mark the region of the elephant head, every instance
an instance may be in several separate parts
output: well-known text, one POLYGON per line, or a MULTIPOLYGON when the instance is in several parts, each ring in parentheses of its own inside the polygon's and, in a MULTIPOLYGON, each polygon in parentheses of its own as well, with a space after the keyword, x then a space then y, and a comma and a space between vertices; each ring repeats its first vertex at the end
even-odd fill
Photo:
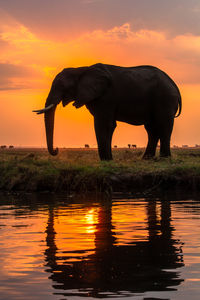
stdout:
POLYGON ((44 113, 45 124, 47 144, 48 150, 51 155, 58 155, 58 148, 54 149, 53 146, 54 117, 55 115, 56 106, 62 101, 63 106, 65 106, 71 102, 74 101, 73 105, 78 108, 100 97, 105 91, 109 84, 110 80, 110 76, 109 72, 103 64, 97 64, 89 67, 69 68, 65 69, 57 75, 53 81, 50 91, 45 104, 45 108, 40 110, 33 110, 38 114, 44 113))

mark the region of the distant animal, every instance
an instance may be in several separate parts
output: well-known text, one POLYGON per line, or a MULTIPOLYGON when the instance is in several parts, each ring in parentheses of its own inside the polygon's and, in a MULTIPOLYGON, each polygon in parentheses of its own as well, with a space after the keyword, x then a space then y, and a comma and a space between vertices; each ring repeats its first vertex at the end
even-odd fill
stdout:
POLYGON ((85 148, 89 148, 90 147, 89 144, 85 144, 85 148))
POLYGON ((148 143, 143 158, 150 158, 155 155, 156 147, 160 139, 160 155, 164 157, 170 156, 170 141, 175 117, 179 116, 181 112, 181 96, 178 87, 174 82, 166 73, 155 67, 150 66, 123 67, 99 63, 91 66, 72 68, 66 68, 55 77, 45 104, 45 108, 40 110, 34 110, 38 114, 44 113, 45 117, 45 125, 48 150, 51 155, 57 155, 59 148, 53 149, 54 116, 57 105, 62 101, 63 106, 65 106, 74 100, 73 104, 77 109, 85 105, 94 118, 94 124, 98 147, 99 155, 101 160, 112 160, 111 142, 113 133, 116 126, 116 121, 120 121, 135 125, 144 125, 148 135, 148 143))

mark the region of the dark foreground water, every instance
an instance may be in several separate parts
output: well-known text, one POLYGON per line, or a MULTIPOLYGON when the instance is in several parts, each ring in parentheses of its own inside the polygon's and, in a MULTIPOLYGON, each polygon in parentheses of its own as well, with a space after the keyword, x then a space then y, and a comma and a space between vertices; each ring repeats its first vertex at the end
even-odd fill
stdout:
POLYGON ((63 196, 57 197, 50 195, 29 195, 17 197, 0 195, 0 299, 5 300, 74 299, 80 299, 84 297, 91 299, 97 298, 144 299, 182 299, 189 300, 200 299, 200 202, 197 197, 175 197, 175 195, 145 199, 118 199, 99 201, 94 198, 89 199, 75 198, 70 200, 63 196))

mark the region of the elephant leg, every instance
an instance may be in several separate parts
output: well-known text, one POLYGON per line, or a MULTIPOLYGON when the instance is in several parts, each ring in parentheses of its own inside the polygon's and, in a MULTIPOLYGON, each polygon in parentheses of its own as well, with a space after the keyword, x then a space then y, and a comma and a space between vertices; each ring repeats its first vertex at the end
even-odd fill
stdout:
POLYGON ((155 156, 157 144, 159 139, 159 136, 157 131, 154 127, 156 126, 146 125, 145 124, 145 128, 147 132, 148 136, 148 143, 145 152, 143 156, 143 159, 147 159, 151 158, 155 156))
POLYGON ((94 118, 95 131, 96 135, 96 140, 97 138, 99 156, 101 160, 112 160, 112 152, 111 145, 112 137, 114 130, 116 127, 116 122, 114 121, 106 120, 103 118, 94 118))
POLYGON ((171 136, 173 128, 174 120, 172 117, 171 119, 167 120, 160 128, 160 156, 163 157, 167 157, 171 156, 170 145, 171 136))

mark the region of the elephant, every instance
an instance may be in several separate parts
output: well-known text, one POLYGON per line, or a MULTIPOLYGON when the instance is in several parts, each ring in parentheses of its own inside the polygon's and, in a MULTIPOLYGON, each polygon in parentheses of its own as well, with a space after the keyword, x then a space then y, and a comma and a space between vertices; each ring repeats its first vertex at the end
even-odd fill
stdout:
POLYGON ((158 141, 160 140, 160 157, 167 157, 171 155, 170 150, 170 141, 175 117, 181 115, 182 105, 181 95, 177 86, 173 80, 164 72, 158 68, 150 65, 145 65, 130 67, 124 67, 106 64, 98 63, 94 65, 74 68, 66 68, 58 74, 53 81, 50 91, 45 104, 45 108, 38 110, 34 110, 38 115, 44 113, 47 144, 48 150, 51 155, 58 155, 58 148, 54 149, 53 144, 54 119, 56 107, 62 100, 63 107, 73 101, 73 104, 77 109, 85 105, 94 118, 94 124, 100 160, 112 160, 111 142, 113 133, 116 127, 116 121, 119 121, 134 125, 144 125, 148 136, 148 143, 143 158, 147 159, 155 156, 158 141))

